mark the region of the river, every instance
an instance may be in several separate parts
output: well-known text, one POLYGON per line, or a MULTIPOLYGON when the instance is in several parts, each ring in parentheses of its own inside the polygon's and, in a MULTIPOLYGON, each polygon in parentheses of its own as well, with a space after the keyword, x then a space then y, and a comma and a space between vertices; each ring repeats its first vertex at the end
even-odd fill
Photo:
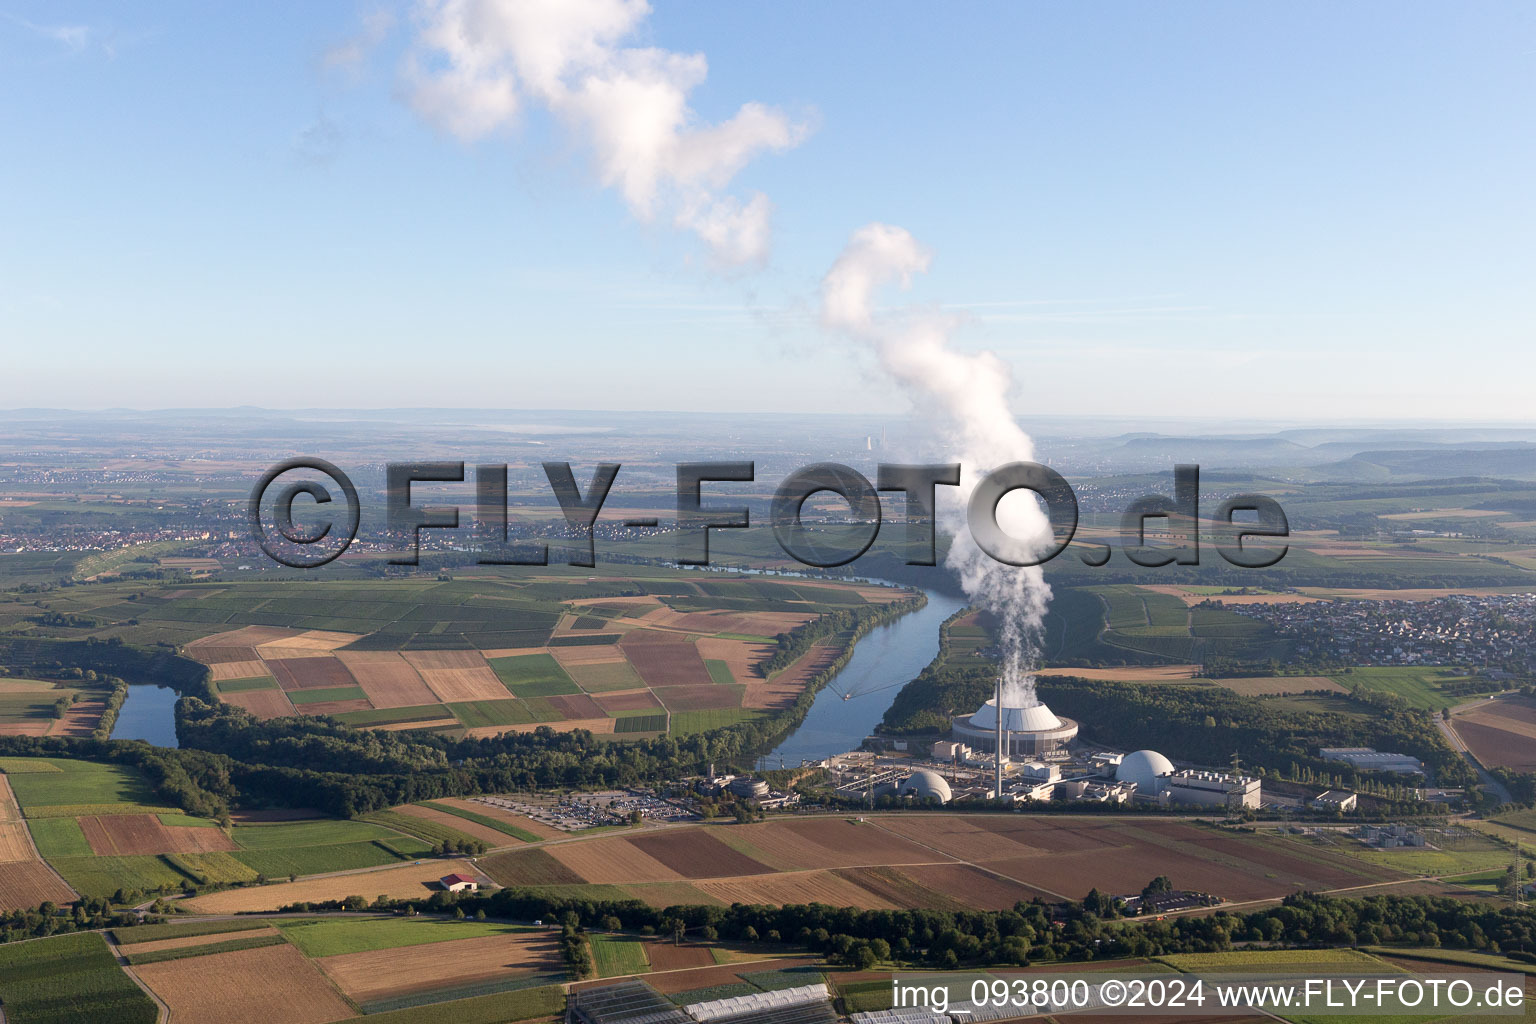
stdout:
MULTIPOLYGON (((796 767, 804 760, 818 760, 859 747, 881 719, 903 685, 915 677, 937 656, 940 624, 966 605, 964 600, 927 589, 927 604, 921 609, 873 629, 857 642, 852 658, 822 690, 804 721, 759 762, 761 767, 796 767)), ((111 734, 111 739, 141 739, 160 746, 177 747, 174 708, 178 696, 171 688, 149 684, 131 684, 111 734)))
POLYGON ((122 706, 110 735, 110 739, 139 739, 162 747, 177 747, 174 710, 178 694, 169 687, 151 684, 129 684, 126 700, 122 706))
POLYGON ((880 721, 902 686, 922 672, 938 653, 941 623, 966 605, 965 600, 928 590, 925 607, 872 630, 857 642, 851 659, 818 695, 805 720, 759 763, 761 768, 798 767, 803 760, 818 760, 857 748, 880 721))

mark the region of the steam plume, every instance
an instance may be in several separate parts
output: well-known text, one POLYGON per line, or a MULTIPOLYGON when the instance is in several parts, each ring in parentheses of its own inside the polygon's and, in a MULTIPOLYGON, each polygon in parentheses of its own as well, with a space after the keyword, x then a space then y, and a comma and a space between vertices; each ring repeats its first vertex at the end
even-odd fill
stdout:
POLYGON ((761 191, 742 197, 724 193, 732 178, 758 154, 797 146, 808 131, 776 109, 747 102, 728 121, 700 125, 687 97, 708 75, 705 56, 620 45, 638 30, 651 10, 645 0, 422 0, 418 9, 419 30, 405 69, 409 101, 423 118, 463 140, 480 139, 514 122, 528 102, 550 110, 590 152, 603 185, 617 189, 636 218, 648 222, 663 214, 704 241, 720 262, 733 265, 764 263, 770 246, 771 202, 761 191))
MULTIPOLYGON (((883 370, 908 394, 917 410, 944 432, 962 462, 961 501, 940 505, 939 523, 953 538, 946 563, 959 573, 963 588, 973 603, 997 615, 1002 627, 1004 703, 1015 707, 1035 704, 1033 669, 1038 668, 1039 642, 1050 591, 1040 567, 1015 567, 996 561, 976 546, 965 523, 965 504, 978 481, 991 469, 1012 461, 1033 461, 1033 441, 1016 423, 1006 401, 1013 381, 1007 365, 991 353, 966 354, 952 349, 949 337, 959 320, 943 313, 911 308, 880 316, 874 302, 877 290, 892 283, 908 287, 913 274, 927 271, 932 255, 902 228, 873 222, 857 230, 822 282, 821 313, 823 325, 842 332, 871 349, 883 370)), ((1043 551, 1053 542, 1049 519, 1034 501, 1006 499, 999 509, 999 524, 1011 535, 1043 551)))

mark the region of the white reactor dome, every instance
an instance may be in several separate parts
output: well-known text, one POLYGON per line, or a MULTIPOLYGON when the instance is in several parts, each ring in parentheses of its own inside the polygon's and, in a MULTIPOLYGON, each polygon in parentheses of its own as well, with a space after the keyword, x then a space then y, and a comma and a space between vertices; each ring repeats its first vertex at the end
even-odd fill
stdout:
POLYGON ((1142 794, 1158 792, 1161 787, 1158 776, 1169 774, 1175 770, 1173 764, 1163 755, 1156 751, 1144 749, 1125 756, 1117 768, 1115 775, 1117 781, 1134 783, 1142 794))
MULTIPOLYGON (((1010 732, 1039 732, 1060 729, 1064 723, 1043 703, 1037 701, 1028 707, 1003 707, 1003 728, 1010 732)), ((996 698, 989 700, 971 716, 970 723, 972 727, 995 731, 998 723, 998 714, 996 698)))
POLYGON ((921 799, 936 799, 943 803, 948 803, 952 797, 952 791, 947 781, 939 774, 930 770, 919 770, 902 782, 898 790, 898 795, 913 795, 921 799))

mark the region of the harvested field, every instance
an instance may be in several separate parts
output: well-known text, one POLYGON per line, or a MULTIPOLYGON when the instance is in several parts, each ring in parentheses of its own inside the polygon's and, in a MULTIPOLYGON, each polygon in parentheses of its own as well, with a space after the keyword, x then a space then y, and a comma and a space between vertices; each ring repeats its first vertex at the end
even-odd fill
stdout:
MULTIPOLYGON (((956 815, 934 816, 925 815, 912 817, 893 816, 878 818, 877 825, 899 836, 911 839, 957 859, 974 863, 994 859, 1017 857, 1021 852, 1019 844, 1013 839, 981 827, 965 817, 956 815)), ((937 861, 944 858, 938 853, 932 853, 925 859, 937 861)))
POLYGON ((1028 816, 1002 817, 983 816, 976 819, 975 824, 979 827, 1010 839, 1021 847, 1020 854, 1077 853, 1119 848, 1125 844, 1114 823, 1057 818, 1045 820, 1028 816))
POLYGON ((402 656, 415 667, 427 685, 444 704, 488 700, 508 699, 511 695, 478 651, 407 651, 402 656))
POLYGON ((54 719, 45 735, 54 736, 88 737, 94 731, 106 709, 105 701, 90 699, 78 700, 68 709, 63 718, 54 719))
POLYGON ((1506 768, 1523 772, 1536 772, 1536 738, 1521 732, 1513 731, 1506 726, 1520 723, 1501 725, 1487 724, 1487 719, 1476 719, 1467 714, 1453 718, 1454 730, 1483 766, 1506 768))
MULTIPOLYGON (((548 652, 568 673, 572 665, 585 665, 627 663, 622 651, 617 645, 586 645, 550 648, 548 652)), ((517 654, 528 654, 526 650, 513 652, 517 654)))
POLYGON ((1244 696, 1282 695, 1321 690, 1343 693, 1349 692, 1347 688, 1327 677, 1315 676, 1287 676, 1283 677, 1249 677, 1213 679, 1215 683, 1244 696))
MULTIPOLYGON (((582 729, 601 735, 614 734, 614 719, 607 717, 602 718, 567 720, 548 723, 540 723, 532 722, 501 726, 482 726, 465 729, 465 735, 471 738, 491 737, 507 733, 520 733, 533 732, 542 725, 557 727, 563 731, 582 729)), ((449 724, 459 724, 453 721, 449 724)))
POLYGON ((661 702, 671 712, 733 708, 741 706, 741 699, 736 688, 714 684, 657 687, 654 691, 661 702))
POLYGON ((557 934, 544 930, 462 939, 322 957, 315 962, 347 996, 362 1004, 437 989, 509 979, 538 972, 564 972, 557 934))
POLYGON ((228 852, 239 848, 221 829, 204 827, 167 827, 154 814, 123 814, 117 815, 80 817, 79 824, 93 852, 99 856, 131 855, 173 853, 228 852))
POLYGON ((704 637, 697 641, 695 645, 702 659, 724 661, 738 681, 750 681, 761 677, 757 665, 774 650, 774 644, 752 642, 715 637, 704 637))
POLYGON ((620 645, 631 664, 647 685, 653 688, 667 686, 671 687, 701 685, 706 686, 714 684, 696 648, 692 643, 679 643, 668 636, 659 641, 633 642, 630 638, 638 634, 630 634, 620 645))
POLYGON ((546 849, 531 849, 489 856, 481 861, 481 866, 492 879, 505 886, 581 885, 585 880, 576 871, 557 859, 546 849))
POLYGON ((898 904, 829 871, 818 870, 802 872, 700 880, 693 883, 698 888, 725 903, 739 903, 775 905, 820 902, 833 906, 866 909, 894 909, 898 904))
POLYGON ((435 890, 438 879, 444 875, 457 872, 474 877, 482 877, 474 866, 462 859, 442 859, 390 868, 337 875, 206 894, 184 902, 183 906, 194 912, 212 914, 271 911, 294 902, 344 899, 351 894, 366 893, 370 898, 379 894, 402 899, 419 898, 425 901, 435 890))
POLYGON ((907 866, 900 868, 859 868, 837 869, 834 873, 902 907, 939 910, 1006 909, 1021 900, 1027 900, 1043 894, 997 877, 970 865, 936 864, 907 866))
POLYGON ((317 657, 267 659, 266 664, 282 689, 286 691, 356 685, 356 681, 341 661, 328 655, 317 657))
MULTIPOLYGON (((184 936, 133 943, 119 943, 119 951, 126 955, 201 946, 237 938, 242 939, 252 937, 278 934, 276 929, 271 927, 235 931, 184 936)), ((120 934, 133 935, 133 929, 124 929, 120 934)))
MULTIPOLYGON (((943 856, 907 840, 870 822, 856 824, 844 818, 823 817, 804 820, 788 820, 741 826, 731 826, 726 838, 730 844, 743 849, 757 860, 784 869, 829 868, 926 863, 944 860, 943 856)), ((883 824, 887 819, 877 819, 883 824)))
POLYGON ((370 702, 375 708, 385 709, 428 705, 437 703, 437 699, 411 664, 395 651, 382 652, 344 651, 337 654, 338 659, 344 664, 367 695, 370 702))
POLYGON ((188 652, 201 660, 201 650, 212 647, 250 647, 299 635, 300 631, 278 627, 259 625, 251 625, 201 638, 186 645, 188 652))
POLYGON ((748 875, 772 872, 771 868, 734 849, 707 832, 693 829, 667 831, 631 838, 626 842, 688 879, 748 875))
POLYGON ((35 853, 29 838, 26 825, 19 820, 0 821, 0 864, 10 865, 14 863, 35 860, 35 853))
POLYGON ((576 695, 556 695, 545 698, 552 707, 559 711, 565 720, 598 718, 608 716, 608 711, 591 697, 584 694, 576 695))
POLYGON ((457 798, 444 798, 437 802, 458 807, 493 818, 524 830, 542 839, 559 838, 566 837, 565 833, 536 821, 526 816, 480 800, 457 798))
POLYGON ((35 909, 42 902, 51 901, 61 905, 75 900, 77 895, 41 860, 28 860, 7 863, 0 872, 0 909, 7 910, 35 909))
POLYGON ((642 686, 643 682, 628 662, 620 660, 611 662, 564 665, 565 669, 575 682, 590 693, 630 689, 642 686))
POLYGON ((517 842, 514 838, 493 828, 431 808, 414 805, 402 805, 390 809, 415 818, 446 826, 456 831, 488 843, 493 847, 507 846, 517 842))
POLYGON ((231 661, 214 664, 210 666, 210 675, 215 682, 232 679, 253 678, 267 676, 271 674, 265 662, 258 660, 249 661, 231 661))
POLYGON ((281 641, 281 646, 297 649, 306 649, 320 651, 332 651, 361 639, 361 634, 357 634, 320 630, 309 630, 281 641))
POLYGON ((604 714, 611 716, 619 712, 643 710, 662 710, 662 704, 649 689, 618 691, 602 694, 594 700, 604 714))
POLYGON ((137 966, 132 971, 170 1008, 171 1018, 179 1024, 268 1024, 279 1020, 287 1024, 321 1024, 354 1016, 356 1012, 336 993, 317 969, 295 948, 285 944, 137 966))
POLYGON ((763 679, 758 676, 738 677, 747 679, 742 706, 752 708, 786 708, 793 704, 810 680, 829 666, 840 655, 840 647, 828 644, 818 644, 770 679, 763 679))
POLYGON ((289 716, 296 713, 292 705, 281 689, 264 689, 221 694, 221 698, 224 702, 243 708, 261 720, 289 716))
POLYGON ((560 863, 589 883, 608 884, 624 884, 636 882, 673 881, 683 879, 683 875, 622 838, 606 838, 597 840, 567 843, 550 848, 548 852, 560 863))

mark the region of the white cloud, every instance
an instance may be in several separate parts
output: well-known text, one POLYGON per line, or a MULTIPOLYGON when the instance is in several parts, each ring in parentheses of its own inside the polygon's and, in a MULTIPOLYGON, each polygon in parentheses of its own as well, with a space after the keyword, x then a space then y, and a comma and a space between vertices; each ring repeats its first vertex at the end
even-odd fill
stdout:
POLYGON ((758 103, 745 103, 734 116, 718 124, 701 124, 687 97, 708 75, 703 54, 682 54, 651 47, 627 47, 621 44, 639 29, 651 10, 645 0, 422 0, 417 9, 418 32, 404 71, 411 104, 422 118, 462 140, 474 141, 512 125, 527 103, 551 111, 590 152, 600 182, 620 193, 635 217, 647 223, 666 213, 677 227, 694 232, 723 264, 762 263, 771 245, 771 202, 760 192, 738 197, 725 191, 744 166, 762 153, 793 148, 808 132, 780 111, 758 103))
POLYGON ((323 67, 330 70, 343 70, 355 73, 366 60, 370 53, 383 42, 395 26, 395 15, 389 9, 379 9, 363 17, 361 32, 325 52, 321 60, 323 67))

